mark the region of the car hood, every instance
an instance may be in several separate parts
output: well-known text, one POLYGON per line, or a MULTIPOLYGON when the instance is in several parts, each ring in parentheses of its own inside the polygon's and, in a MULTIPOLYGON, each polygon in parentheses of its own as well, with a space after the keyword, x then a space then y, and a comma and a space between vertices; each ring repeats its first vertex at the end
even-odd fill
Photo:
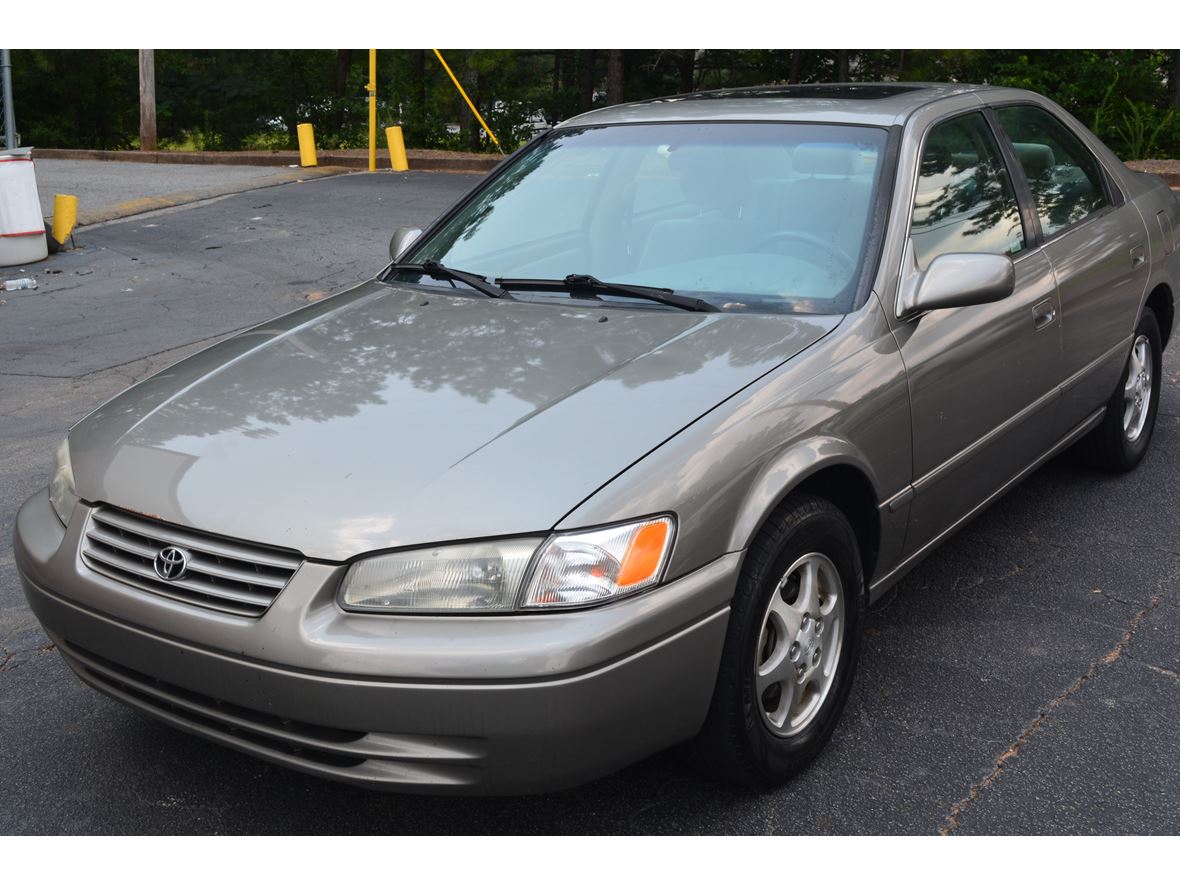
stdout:
POLYGON ((839 317, 757 316, 514 302, 431 293, 372 282, 224 341, 131 388, 87 417, 70 432, 71 455, 79 493, 85 501, 109 503, 181 525, 299 551, 311 558, 333 561, 384 548, 547 530, 590 494, 692 421, 835 328, 839 317))

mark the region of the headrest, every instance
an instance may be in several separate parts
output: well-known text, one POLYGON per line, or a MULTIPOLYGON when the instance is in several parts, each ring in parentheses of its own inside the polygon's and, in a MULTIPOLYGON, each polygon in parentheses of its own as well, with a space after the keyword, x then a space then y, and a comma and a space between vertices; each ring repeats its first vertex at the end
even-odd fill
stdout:
POLYGON ((669 167, 678 174, 681 191, 688 201, 706 211, 738 212, 750 195, 750 174, 746 164, 735 159, 734 153, 723 146, 707 145, 689 145, 673 151, 669 158, 669 167))
POLYGON ((979 165, 979 155, 975 152, 960 151, 951 153, 951 160, 954 167, 958 170, 965 170, 979 165))
POLYGON ((856 146, 846 144, 804 143, 797 146, 792 158, 795 171, 805 175, 830 175, 851 176, 861 170, 860 151, 856 146))
POLYGON ((1038 178, 1050 171, 1056 166, 1055 159, 1052 149, 1047 145, 1032 143, 1020 143, 1014 142, 1013 147, 1026 174, 1030 178, 1038 178))

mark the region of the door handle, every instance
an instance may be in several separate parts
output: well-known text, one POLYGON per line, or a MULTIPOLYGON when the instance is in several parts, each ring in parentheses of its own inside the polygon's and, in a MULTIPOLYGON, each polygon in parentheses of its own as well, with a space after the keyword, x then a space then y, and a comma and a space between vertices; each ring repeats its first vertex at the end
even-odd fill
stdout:
POLYGON ((1034 329, 1039 330, 1044 328, 1052 323, 1056 317, 1056 307, 1053 299, 1046 299, 1037 304, 1032 308, 1034 319, 1034 329))
POLYGON ((1143 265, 1146 259, 1145 254, 1145 250, 1143 245, 1137 245, 1132 247, 1130 251, 1132 268, 1136 269, 1143 265))

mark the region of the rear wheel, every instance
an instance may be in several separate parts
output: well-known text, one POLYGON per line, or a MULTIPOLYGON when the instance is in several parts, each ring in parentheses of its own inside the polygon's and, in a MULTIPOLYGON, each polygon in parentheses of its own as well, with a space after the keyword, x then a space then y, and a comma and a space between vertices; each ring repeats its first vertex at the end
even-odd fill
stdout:
POLYGON ((1136 329, 1121 379, 1107 404, 1106 413, 1101 423, 1082 442, 1081 449, 1091 463, 1100 468, 1114 472, 1126 472, 1134 469, 1145 456, 1153 431, 1158 407, 1161 376, 1161 336, 1154 312, 1146 309, 1136 329))
POLYGON ((845 515, 829 501, 810 495, 795 495, 767 522, 748 552, 731 609, 727 638, 714 696, 705 727, 692 748, 694 759, 707 773, 733 783, 755 787, 775 785, 791 777, 819 753, 834 730, 847 699, 859 650, 859 620, 863 596, 863 580, 857 538, 845 515))

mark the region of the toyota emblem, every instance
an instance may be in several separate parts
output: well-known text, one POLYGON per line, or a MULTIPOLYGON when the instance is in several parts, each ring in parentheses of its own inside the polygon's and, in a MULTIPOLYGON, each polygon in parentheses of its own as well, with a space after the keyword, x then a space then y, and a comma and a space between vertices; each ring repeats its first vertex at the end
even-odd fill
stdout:
POLYGON ((173 581, 181 579, 187 572, 189 561, 189 554, 183 549, 173 546, 168 546, 159 551, 154 560, 154 569, 157 575, 164 580, 173 581))

